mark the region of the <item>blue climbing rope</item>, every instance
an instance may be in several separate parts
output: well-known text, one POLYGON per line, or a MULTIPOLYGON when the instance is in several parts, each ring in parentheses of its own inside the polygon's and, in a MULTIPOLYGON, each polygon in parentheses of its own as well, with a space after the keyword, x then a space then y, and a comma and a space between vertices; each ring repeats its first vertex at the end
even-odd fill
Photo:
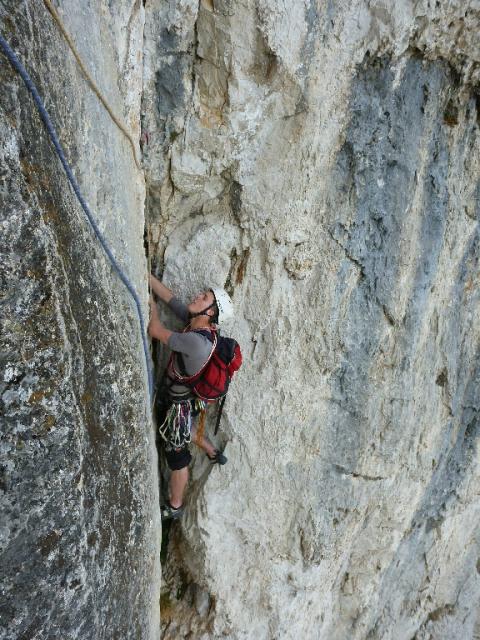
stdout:
POLYGON ((67 161, 51 120, 45 108, 42 100, 31 78, 5 39, 0 34, 0 44, 9 61, 22 78, 26 86, 32 95, 42 119, 63 166, 69 181, 92 228, 114 269, 134 300, 140 324, 149 388, 150 402, 153 398, 153 379, 147 337, 139 298, 133 286, 112 253, 89 208, 81 193, 75 178, 67 161))

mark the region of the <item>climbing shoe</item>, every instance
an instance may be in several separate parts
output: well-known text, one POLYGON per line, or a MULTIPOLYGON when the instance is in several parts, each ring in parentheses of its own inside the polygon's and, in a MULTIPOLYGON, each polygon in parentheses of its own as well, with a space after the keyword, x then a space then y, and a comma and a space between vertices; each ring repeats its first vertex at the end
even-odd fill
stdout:
POLYGON ((168 501, 166 504, 161 506, 161 517, 162 521, 169 519, 178 519, 183 515, 184 509, 183 505, 177 508, 173 507, 168 501))
POLYGON ((207 456, 212 463, 213 464, 225 465, 227 461, 227 459, 225 455, 220 451, 216 449, 215 448, 215 452, 214 456, 209 456, 207 453, 207 456))

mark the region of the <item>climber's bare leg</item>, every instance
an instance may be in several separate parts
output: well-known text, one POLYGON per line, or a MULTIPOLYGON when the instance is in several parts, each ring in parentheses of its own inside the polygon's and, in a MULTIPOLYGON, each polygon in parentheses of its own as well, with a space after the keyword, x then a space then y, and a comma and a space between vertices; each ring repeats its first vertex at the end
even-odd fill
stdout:
POLYGON ((174 470, 171 472, 170 483, 170 503, 172 507, 179 508, 183 503, 183 498, 189 475, 188 468, 187 466, 179 470, 174 470))

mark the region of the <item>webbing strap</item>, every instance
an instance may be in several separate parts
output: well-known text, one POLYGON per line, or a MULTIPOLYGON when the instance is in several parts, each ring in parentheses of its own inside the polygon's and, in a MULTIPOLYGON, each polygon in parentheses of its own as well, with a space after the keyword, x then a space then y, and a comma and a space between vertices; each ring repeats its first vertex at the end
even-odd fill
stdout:
MULTIPOLYGON (((185 375, 181 375, 175 368, 175 360, 174 355, 178 352, 173 352, 170 357, 170 361, 168 369, 170 370, 174 377, 174 382, 177 383, 186 385, 197 381, 205 370, 210 362, 214 354, 218 341, 217 337, 216 332, 212 331, 214 338, 212 345, 211 351, 206 361, 198 372, 193 375, 189 376, 185 375)), ((181 358, 180 363, 186 374, 183 358, 181 358)))
POLYGON ((216 422, 214 433, 214 435, 217 435, 222 414, 224 405, 226 400, 226 394, 222 399, 219 404, 217 413, 216 422))
POLYGON ((81 206, 95 234, 114 269, 134 300, 139 321, 142 339, 148 382, 150 403, 153 399, 153 377, 147 336, 139 298, 133 286, 112 253, 89 208, 80 191, 78 184, 66 159, 61 145, 51 120, 45 108, 37 89, 26 70, 4 38, 0 34, 0 45, 10 63, 19 74, 30 92, 64 169, 68 179, 81 206))

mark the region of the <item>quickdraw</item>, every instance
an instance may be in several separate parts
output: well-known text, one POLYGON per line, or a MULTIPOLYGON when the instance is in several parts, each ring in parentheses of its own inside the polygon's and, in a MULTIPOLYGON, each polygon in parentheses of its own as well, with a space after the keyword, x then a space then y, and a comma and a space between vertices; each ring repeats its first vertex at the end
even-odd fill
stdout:
POLYGON ((206 403, 202 400, 197 398, 176 402, 174 402, 168 410, 165 420, 158 428, 159 433, 169 447, 176 449, 182 448, 191 442, 192 413, 204 413, 206 409, 206 403))

